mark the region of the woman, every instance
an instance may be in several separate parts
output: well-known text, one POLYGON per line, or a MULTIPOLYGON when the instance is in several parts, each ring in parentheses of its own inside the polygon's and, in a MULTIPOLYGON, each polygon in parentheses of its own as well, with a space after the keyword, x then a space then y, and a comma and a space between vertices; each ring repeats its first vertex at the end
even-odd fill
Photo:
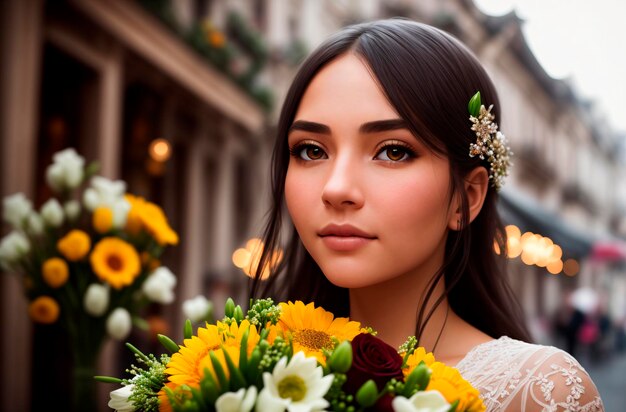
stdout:
POLYGON ((503 255, 494 253, 494 240, 503 252, 506 239, 496 210, 497 192, 509 167, 505 137, 495 131, 501 108, 493 84, 475 56, 455 38, 435 28, 400 18, 351 25, 334 35, 315 50, 301 66, 286 97, 279 120, 272 172, 273 205, 264 236, 265 249, 251 296, 271 295, 279 299, 311 301, 340 316, 348 316, 378 331, 378 336, 396 348, 411 334, 440 361, 456 367, 480 391, 489 410, 604 410, 596 388, 579 363, 565 352, 553 347, 532 344, 519 307, 505 280, 503 255), (269 280, 260 282, 260 271, 270 259, 270 252, 281 245, 285 205, 293 224, 285 250, 285 258, 269 280), (468 113, 468 103, 478 90, 483 103, 482 124, 468 113), (481 156, 481 150, 499 152, 493 157, 481 156), (476 133, 491 137, 483 141, 476 133))

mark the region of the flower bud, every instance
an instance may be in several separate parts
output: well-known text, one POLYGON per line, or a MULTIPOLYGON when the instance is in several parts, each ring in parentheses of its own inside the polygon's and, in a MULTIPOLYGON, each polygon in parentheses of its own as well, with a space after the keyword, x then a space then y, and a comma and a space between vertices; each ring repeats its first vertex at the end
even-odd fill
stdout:
POLYGON ((173 290, 176 284, 176 278, 172 272, 166 267, 162 266, 158 268, 148 276, 142 285, 142 292, 152 301, 163 304, 168 304, 174 301, 174 296, 173 290))
POLYGON ((108 308, 110 296, 109 286, 96 283, 93 283, 89 285, 85 294, 83 304, 86 312, 93 316, 98 317, 104 314, 108 308))
POLYGON ((41 208, 40 214, 44 221, 47 226, 54 227, 59 227, 63 223, 64 217, 63 210, 59 202, 54 198, 52 198, 45 203, 41 208))
POLYGON ((68 220, 70 221, 74 221, 75 220, 79 217, 81 209, 81 206, 79 202, 75 200, 70 200, 65 203, 63 207, 68 220))
POLYGON ((66 189, 72 190, 80 185, 84 176, 84 158, 77 154, 73 148, 69 148, 58 152, 53 155, 53 163, 46 169, 46 179, 48 184, 54 191, 59 192, 66 189))
POLYGON ((340 373, 346 373, 350 369, 352 362, 352 347, 349 341, 345 340, 334 349, 329 359, 329 365, 332 371, 340 373))
POLYGON ((426 364, 427 363, 422 362, 414 368, 406 379, 405 386, 405 392, 407 395, 410 394, 413 388, 417 388, 417 390, 422 390, 426 389, 430 380, 430 374, 432 373, 430 369, 426 364))
POLYGON ((371 380, 366 381, 357 392, 356 397, 359 404, 365 408, 371 407, 377 402, 378 396, 378 392, 377 387, 374 381, 370 379, 371 380))
POLYGON ((129 399, 130 395, 131 395, 134 388, 134 384, 128 384, 116 390, 110 392, 110 399, 108 403, 109 407, 119 412, 133 412, 135 409, 132 402, 129 399))
POLYGON ((44 230, 44 223, 42 217, 37 213, 33 211, 28 217, 27 222, 27 230, 29 234, 36 236, 43 234, 44 230))
POLYGON ((183 302, 182 307, 183 312, 188 319, 195 323, 203 320, 207 320, 211 313, 213 304, 203 295, 199 295, 194 298, 190 299, 183 302))
POLYGON ((3 219, 17 229, 22 229, 26 218, 28 217, 32 210, 32 203, 27 199, 23 193, 18 193, 5 197, 3 201, 3 219))
POLYGON ((30 250, 30 243, 27 237, 19 231, 13 231, 0 240, 0 262, 6 267, 16 262, 26 255, 30 250))
POLYGON ((128 311, 122 307, 118 307, 111 312, 106 321, 107 333, 113 338, 118 340, 122 340, 126 338, 129 334, 131 330, 132 324, 130 315, 128 311))
POLYGON ((233 299, 229 297, 226 302, 225 307, 225 316, 228 317, 233 317, 235 308, 235 305, 233 299))
POLYGON ((235 306, 234 315, 235 320, 239 323, 243 321, 244 317, 243 311, 240 305, 235 306))

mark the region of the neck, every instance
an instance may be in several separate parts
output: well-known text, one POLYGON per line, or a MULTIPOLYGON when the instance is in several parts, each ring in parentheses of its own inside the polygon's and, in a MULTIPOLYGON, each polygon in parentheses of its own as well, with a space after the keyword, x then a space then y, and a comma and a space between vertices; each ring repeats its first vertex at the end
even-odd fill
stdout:
MULTIPOLYGON (((350 315, 351 319, 358 321, 364 326, 369 326, 378 332, 378 337, 397 349, 408 337, 416 335, 417 314, 425 295, 429 278, 417 276, 413 273, 394 278, 384 283, 362 288, 350 290, 350 315)), ((435 310, 425 327, 418 346, 424 346, 427 350, 432 351, 440 334, 442 339, 454 315, 452 311, 448 311, 448 302, 445 297, 435 310)), ((436 301, 444 292, 444 282, 441 278, 425 307, 424 316, 433 308, 436 301)))

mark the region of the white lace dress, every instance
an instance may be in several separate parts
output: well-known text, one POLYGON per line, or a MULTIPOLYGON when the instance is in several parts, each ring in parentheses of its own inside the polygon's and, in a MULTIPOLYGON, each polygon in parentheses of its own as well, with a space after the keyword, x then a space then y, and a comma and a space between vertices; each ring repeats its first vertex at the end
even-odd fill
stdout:
POLYGON ((494 411, 604 411, 603 403, 593 382, 578 361, 566 352, 556 347, 526 343, 505 336, 474 347, 456 366, 461 373, 474 387, 478 389, 489 412, 494 411))

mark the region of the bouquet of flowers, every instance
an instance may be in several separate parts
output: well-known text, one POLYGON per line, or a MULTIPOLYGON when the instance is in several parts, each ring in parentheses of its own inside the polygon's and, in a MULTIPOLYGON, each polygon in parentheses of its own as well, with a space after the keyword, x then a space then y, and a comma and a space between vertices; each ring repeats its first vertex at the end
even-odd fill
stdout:
POLYGON ((231 299, 227 299, 224 319, 198 328, 194 335, 190 320, 185 323, 184 340, 180 346, 166 336, 159 334, 159 339, 167 351, 158 357, 153 354, 145 354, 131 344, 126 345, 134 352, 137 362, 128 369, 130 376, 124 379, 96 376, 98 381, 121 384, 122 387, 111 392, 108 406, 119 411, 217 411, 221 412, 262 411, 369 411, 472 412, 486 410, 478 392, 465 380, 456 369, 436 361, 433 355, 417 345, 416 337, 410 337, 397 351, 377 337, 375 331, 347 318, 337 317, 320 307, 298 301, 275 304, 271 299, 252 300, 246 313, 231 299))
POLYGON ((94 399, 92 376, 103 341, 108 337, 123 340, 129 335, 133 324, 146 326, 139 314, 141 309, 151 303, 166 304, 173 302, 176 278, 168 268, 160 265, 159 258, 167 246, 177 244, 178 236, 168 223, 165 214, 158 206, 138 196, 127 193, 124 181, 113 181, 97 175, 98 164, 94 162, 85 166, 85 160, 70 148, 53 155, 53 162, 46 170, 46 181, 53 194, 37 211, 23 193, 12 194, 3 200, 3 217, 13 230, 0 241, 0 266, 6 271, 23 275, 24 292, 29 302, 28 311, 31 319, 38 324, 57 324, 68 335, 74 362, 76 403, 83 406, 94 399))

